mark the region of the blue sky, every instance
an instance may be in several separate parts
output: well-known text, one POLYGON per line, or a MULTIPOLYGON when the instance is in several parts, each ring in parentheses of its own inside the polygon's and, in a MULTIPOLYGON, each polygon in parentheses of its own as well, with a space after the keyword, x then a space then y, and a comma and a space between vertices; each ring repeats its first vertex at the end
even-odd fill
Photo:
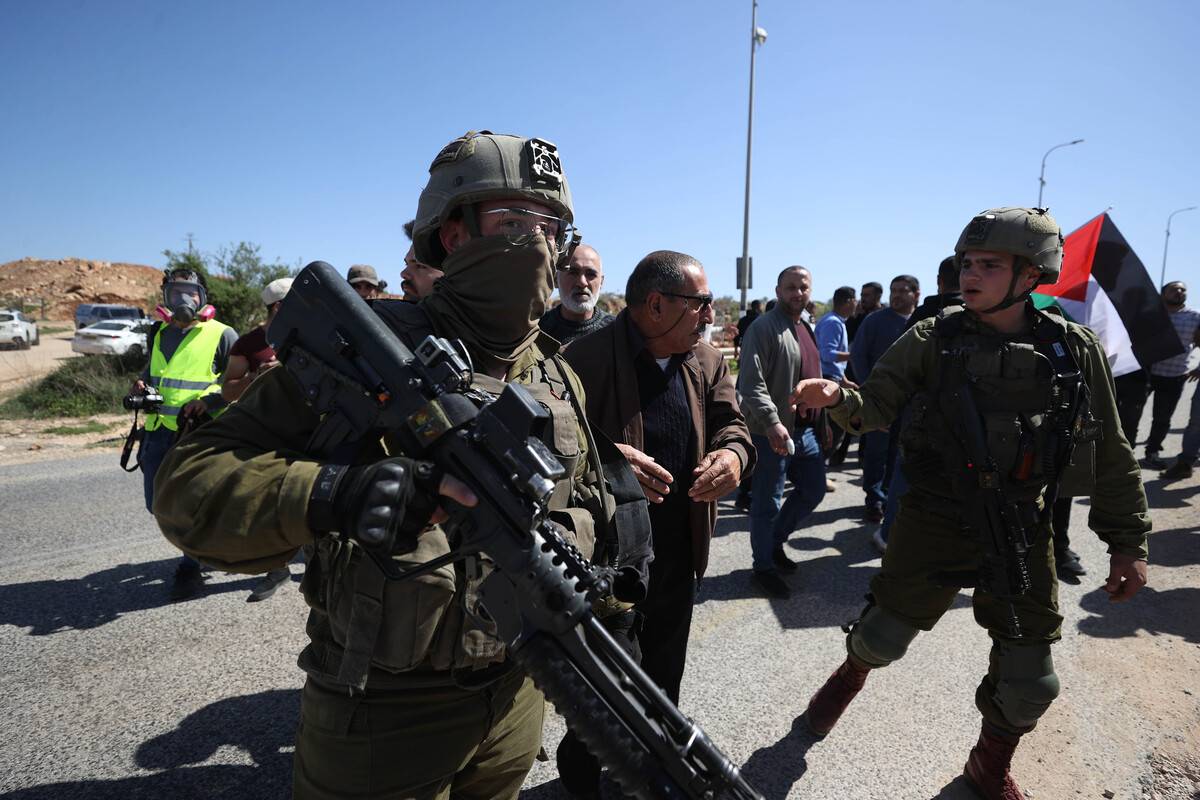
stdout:
MULTIPOLYGON (((621 291, 632 266, 650 249, 677 248, 701 259, 717 294, 735 294, 734 260, 741 253, 750 2, 399 3, 333 2, 43 2, 0 4, 0 259, 80 257, 160 265, 163 248, 182 249, 189 232, 203 251, 241 240, 258 242, 267 258, 374 264, 395 287, 407 244, 400 226, 413 215, 429 162, 443 144, 470 128, 535 135, 557 142, 574 192, 578 227, 604 257, 608 290, 621 291)), ((987 206, 1035 203, 1040 159, 1050 146, 1082 136, 1086 143, 1054 152, 1047 163, 1046 202, 1068 232, 1111 205, 1113 218, 1157 280, 1168 213, 1200 202, 1200 47, 1200 4, 1193 2, 807 2, 761 0, 757 22, 770 34, 757 59, 751 242, 757 297, 770 295, 777 270, 795 262, 811 267, 821 299, 837 287, 912 272, 927 284, 970 216, 987 206)), ((1178 215, 1172 226, 1168 277, 1200 278, 1200 210, 1178 215)))

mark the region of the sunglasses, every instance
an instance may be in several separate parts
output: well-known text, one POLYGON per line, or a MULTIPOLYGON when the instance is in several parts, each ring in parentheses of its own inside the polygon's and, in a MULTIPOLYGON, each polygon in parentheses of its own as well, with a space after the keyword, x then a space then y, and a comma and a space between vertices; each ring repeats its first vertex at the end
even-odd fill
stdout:
POLYGON ((710 308, 714 301, 714 296, 710 294, 688 295, 669 292, 662 292, 662 294, 691 301, 697 301, 697 306, 693 309, 690 302, 688 304, 690 309, 694 311, 701 311, 710 308))

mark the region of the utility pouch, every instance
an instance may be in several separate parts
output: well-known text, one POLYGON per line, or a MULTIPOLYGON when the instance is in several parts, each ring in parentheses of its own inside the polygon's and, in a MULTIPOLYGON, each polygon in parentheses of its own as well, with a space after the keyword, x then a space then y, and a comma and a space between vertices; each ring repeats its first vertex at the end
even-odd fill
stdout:
POLYGON ((1074 447, 1069 464, 1065 465, 1059 479, 1059 488, 1058 495, 1062 497, 1091 497, 1095 484, 1095 464, 1096 442, 1092 441, 1078 442, 1074 447))
POLYGON ((591 560, 595 551, 595 524, 591 513, 588 509, 580 507, 573 507, 550 511, 548 516, 550 520, 564 528, 571 535, 563 537, 570 541, 574 539, 573 543, 587 559, 591 560))
MULTIPOLYGON (((333 640, 346 651, 339 679, 354 684, 356 676, 365 680, 365 669, 372 665, 394 672, 408 671, 425 661, 455 595, 455 570, 451 563, 431 572, 399 581, 388 581, 374 562, 355 544, 343 541, 329 578, 328 614, 333 640)), ((414 567, 449 553, 450 545, 440 528, 431 528, 418 535, 414 551, 391 557, 402 568, 414 567)))

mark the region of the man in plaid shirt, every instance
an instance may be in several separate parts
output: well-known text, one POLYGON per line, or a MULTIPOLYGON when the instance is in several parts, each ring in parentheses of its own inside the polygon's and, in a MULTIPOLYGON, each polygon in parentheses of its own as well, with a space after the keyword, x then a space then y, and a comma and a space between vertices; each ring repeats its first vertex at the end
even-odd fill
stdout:
POLYGON ((1187 287, 1182 281, 1175 281, 1165 285, 1162 290, 1162 297, 1184 349, 1183 353, 1150 365, 1148 392, 1154 395, 1151 427, 1145 446, 1145 466, 1155 469, 1163 469, 1168 465, 1159 457, 1164 439, 1169 429, 1171 419, 1183 390, 1188 374, 1188 360, 1193 348, 1200 343, 1200 311, 1186 308, 1187 287))

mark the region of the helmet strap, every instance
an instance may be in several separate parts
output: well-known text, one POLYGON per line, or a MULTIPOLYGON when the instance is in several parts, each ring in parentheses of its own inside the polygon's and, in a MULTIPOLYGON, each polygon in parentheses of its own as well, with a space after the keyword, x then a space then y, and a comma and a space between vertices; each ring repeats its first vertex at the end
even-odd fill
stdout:
POLYGON ((471 238, 481 238, 477 209, 475 203, 469 203, 460 207, 462 218, 471 238))
POLYGON ((1014 257, 1014 261, 1010 283, 1005 299, 992 307, 979 312, 981 314, 989 314, 1004 310, 1018 304, 1022 304, 1029 299, 1037 285, 1036 283, 1027 290, 1018 295, 1014 294, 1019 278, 1025 267, 1031 263, 1022 257, 1014 257))

